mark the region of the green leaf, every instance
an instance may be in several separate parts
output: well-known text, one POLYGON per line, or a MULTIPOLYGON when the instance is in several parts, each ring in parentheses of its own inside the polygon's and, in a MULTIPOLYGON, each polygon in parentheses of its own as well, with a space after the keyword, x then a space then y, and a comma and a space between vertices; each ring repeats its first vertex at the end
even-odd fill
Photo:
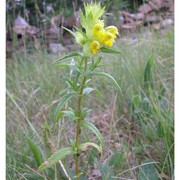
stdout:
POLYGON ((143 100, 141 102, 141 107, 144 112, 149 112, 151 110, 150 101, 146 96, 144 99, 143 97, 143 100))
POLYGON ((41 153, 39 148, 33 141, 29 139, 28 142, 30 148, 34 156, 35 160, 37 164, 37 166, 41 166, 40 165, 43 161, 41 153))
POLYGON ((141 101, 141 96, 138 95, 134 95, 132 98, 132 108, 133 112, 136 112, 134 113, 139 112, 140 108, 139 110, 141 101))
POLYGON ((152 88, 153 90, 154 85, 153 80, 152 71, 151 71, 154 64, 155 58, 153 55, 151 56, 149 57, 151 58, 149 58, 145 68, 144 75, 144 80, 145 88, 147 89, 152 88))
POLYGON ((92 72, 96 67, 97 69, 98 64, 101 62, 102 58, 102 56, 100 56, 95 60, 97 61, 92 60, 92 68, 91 66, 92 72))
POLYGON ((121 92, 122 92, 122 91, 116 80, 109 74, 104 72, 91 72, 90 75, 95 76, 102 76, 106 77, 112 81, 118 88, 121 92))
POLYGON ((138 180, 158 180, 159 178, 158 179, 158 174, 155 168, 154 164, 146 163, 148 164, 146 164, 142 166, 141 167, 138 174, 138 180))
POLYGON ((96 126, 91 123, 83 121, 81 122, 81 126, 89 129, 90 130, 96 135, 102 146, 102 150, 104 151, 104 147, 105 147, 103 138, 100 132, 96 127, 96 126))
POLYGON ((100 50, 101 52, 106 53, 117 53, 115 54, 119 53, 117 54, 122 53, 121 51, 110 48, 106 47, 101 47, 100 50))
POLYGON ((158 136, 161 138, 163 138, 165 134, 165 131, 163 131, 167 128, 164 127, 162 122, 160 121, 159 120, 157 131, 158 136))
POLYGON ((74 57, 82 57, 82 54, 78 52, 72 52, 60 58, 54 62, 55 65, 53 66, 57 66, 60 62, 62 62, 66 61, 74 57))
POLYGON ((46 169, 50 167, 51 167, 60 160, 64 159, 67 155, 73 154, 77 153, 76 152, 75 153, 71 147, 66 147, 68 148, 64 148, 57 151, 50 156, 47 161, 46 161, 42 164, 41 165, 38 169, 38 171, 41 171, 46 169))
POLYGON ((71 34, 74 38, 75 37, 75 33, 69 29, 65 28, 67 27, 62 26, 61 27, 71 34))
POLYGON ((86 95, 92 92, 93 91, 97 92, 96 93, 99 97, 100 98, 101 98, 101 94, 99 90, 89 87, 88 87, 84 89, 83 90, 83 95, 86 95))
POLYGON ((62 112, 62 116, 68 117, 71 121, 74 121, 78 119, 78 116, 77 118, 74 112, 69 110, 70 111, 60 111, 62 112))
POLYGON ((65 67, 70 68, 70 65, 68 64, 57 64, 52 67, 54 68, 65 67))
POLYGON ((57 106, 54 114, 54 120, 56 123, 59 119, 61 115, 62 117, 62 113, 61 110, 66 103, 66 101, 67 103, 69 99, 73 97, 76 93, 77 92, 71 92, 73 93, 69 93, 63 96, 60 100, 60 101, 57 106))
POLYGON ((89 142, 88 142, 81 144, 79 147, 79 148, 81 151, 85 151, 92 148, 93 147, 96 149, 102 154, 102 148, 98 145, 95 143, 89 142))
POLYGON ((111 169, 108 164, 105 164, 103 163, 100 169, 101 174, 102 176, 102 180, 110 180, 114 179, 113 176, 114 176, 111 169))

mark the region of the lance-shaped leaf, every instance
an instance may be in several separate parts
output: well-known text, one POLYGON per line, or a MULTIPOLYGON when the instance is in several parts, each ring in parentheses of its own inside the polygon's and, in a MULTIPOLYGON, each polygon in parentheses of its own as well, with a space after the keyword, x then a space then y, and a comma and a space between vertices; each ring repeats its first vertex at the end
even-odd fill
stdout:
POLYGON ((60 63, 71 59, 71 58, 78 57, 83 57, 83 55, 81 53, 77 52, 72 52, 58 59, 54 62, 54 66, 55 66, 60 63))
POLYGON ((52 67, 55 68, 64 67, 68 68, 72 67, 68 64, 56 64, 52 67))
POLYGON ((63 26, 61 26, 61 27, 71 34, 74 38, 75 35, 75 32, 74 32, 67 28, 63 26))
POLYGON ((83 95, 85 95, 91 93, 93 90, 99 97, 100 98, 101 98, 101 94, 99 90, 89 87, 88 87, 84 89, 83 90, 83 95))
POLYGON ((102 76, 106 77, 112 81, 118 88, 121 92, 122 92, 122 91, 116 80, 109 74, 104 72, 93 72, 89 73, 89 75, 96 76, 102 76))
POLYGON ((100 50, 101 52, 106 53, 113 53, 118 54, 123 53, 121 51, 114 49, 106 47, 101 47, 100 50))
POLYGON ((30 148, 34 156, 35 160, 37 164, 37 166, 41 166, 40 165, 43 161, 42 155, 40 150, 38 146, 31 140, 29 138, 28 143, 30 148))
POLYGON ((75 92, 71 92, 73 93, 69 93, 63 96, 60 100, 60 101, 57 106, 54 114, 54 120, 56 123, 59 119, 61 115, 62 117, 62 113, 61 110, 66 103, 67 102, 69 102, 67 101, 77 93, 75 92))
POLYGON ((64 159, 67 155, 73 154, 77 153, 76 152, 75 153, 71 147, 66 147, 68 148, 64 148, 57 151, 50 156, 47 161, 46 161, 42 164, 39 166, 38 170, 41 171, 46 169, 47 168, 51 167, 60 160, 64 159))
POLYGON ((89 129, 90 130, 96 135, 102 146, 102 151, 104 151, 104 147, 105 147, 103 138, 100 132, 96 127, 96 126, 91 123, 83 121, 81 123, 81 127, 84 127, 89 129))
POLYGON ((144 80, 145 88, 150 89, 148 88, 152 88, 153 90, 154 85, 152 72, 152 68, 154 64, 155 58, 153 55, 151 56, 150 57, 146 65, 144 73, 144 80))
POLYGON ((89 142, 88 142, 81 144, 79 147, 79 148, 81 151, 85 151, 92 148, 93 147, 98 150, 101 154, 102 156, 102 148, 98 145, 95 143, 89 142))

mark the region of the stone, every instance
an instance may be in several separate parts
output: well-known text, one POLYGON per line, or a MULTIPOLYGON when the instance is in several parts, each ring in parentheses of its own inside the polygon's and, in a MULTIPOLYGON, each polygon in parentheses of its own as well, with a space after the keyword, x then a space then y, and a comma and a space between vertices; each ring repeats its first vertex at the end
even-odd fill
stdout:
POLYGON ((163 0, 150 0, 149 4, 151 5, 153 9, 160 9, 163 5, 163 0))
POLYGON ((166 27, 171 25, 175 22, 171 19, 166 19, 162 21, 161 24, 162 27, 166 27))
POLYGON ((136 21, 143 20, 144 16, 144 14, 142 13, 134 13, 136 14, 131 14, 131 17, 136 21))
POLYGON ((157 24, 152 24, 152 28, 156 30, 159 30, 161 28, 161 24, 159 23, 155 23, 157 24))
POLYGON ((63 53, 67 50, 66 49, 62 44, 58 43, 51 43, 50 45, 49 43, 49 48, 50 52, 55 53, 63 53))
POLYGON ((132 30, 136 28, 135 24, 127 23, 129 24, 122 24, 120 27, 123 29, 128 30, 132 30))
POLYGON ((146 14, 152 11, 152 7, 148 4, 144 4, 140 6, 138 10, 140 12, 146 14))
POLYGON ((160 21, 161 21, 162 17, 161 19, 161 16, 153 15, 149 14, 145 17, 144 22, 144 23, 148 24, 149 23, 156 23, 160 21))
POLYGON ((34 36, 38 34, 39 33, 39 29, 37 27, 33 26, 31 26, 29 25, 26 29, 26 33, 31 36, 34 36))

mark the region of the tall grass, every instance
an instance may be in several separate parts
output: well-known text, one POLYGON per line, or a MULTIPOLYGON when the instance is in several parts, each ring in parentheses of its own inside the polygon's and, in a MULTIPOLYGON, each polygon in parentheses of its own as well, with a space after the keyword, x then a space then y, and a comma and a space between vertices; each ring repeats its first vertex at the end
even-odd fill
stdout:
MULTIPOLYGON (((173 29, 171 29, 155 32, 149 30, 131 35, 119 39, 116 47, 122 51, 121 56, 111 55, 110 59, 107 55, 100 68, 113 75, 123 91, 118 92, 109 81, 96 78, 94 86, 97 86, 104 96, 99 100, 93 93, 90 100, 85 102, 96 112, 92 115, 97 125, 103 133, 107 147, 105 155, 99 163, 96 158, 97 154, 93 151, 88 153, 88 167, 84 167, 83 171, 86 172, 89 179, 93 177, 96 178, 101 175, 101 179, 118 179, 122 178, 131 179, 151 179, 150 173, 154 179, 159 178, 173 179, 174 175, 174 99, 173 71, 174 63, 174 38, 173 29), (146 76, 147 72, 151 78, 147 80, 154 85, 147 86, 146 76), (150 60, 153 57, 153 64, 147 68, 147 64, 150 60), (105 69, 103 64, 112 64, 105 69)), ((38 164, 46 159, 57 148, 62 147, 69 142, 67 134, 71 134, 71 126, 65 127, 65 119, 60 125, 52 121, 54 110, 60 97, 59 92, 65 86, 63 78, 70 73, 65 69, 52 69, 52 63, 58 56, 39 51, 35 51, 32 53, 26 52, 26 59, 22 55, 14 55, 12 59, 8 59, 6 77, 7 84, 6 127, 6 143, 7 179, 67 179, 65 171, 73 178, 73 162, 71 156, 68 161, 57 164, 55 169, 46 170, 44 174, 37 171, 38 164)), ((83 132, 85 138, 89 132, 83 132)))

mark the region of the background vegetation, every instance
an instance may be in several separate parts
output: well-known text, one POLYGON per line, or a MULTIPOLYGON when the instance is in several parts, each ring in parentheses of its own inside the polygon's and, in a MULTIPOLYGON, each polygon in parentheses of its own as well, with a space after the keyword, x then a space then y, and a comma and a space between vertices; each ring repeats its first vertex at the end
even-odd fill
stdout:
MULTIPOLYGON (((115 48, 122 51, 122 55, 116 55, 104 56, 104 60, 99 68, 109 73, 116 79, 122 90, 120 93, 107 79, 95 79, 94 84, 101 91, 103 95, 102 99, 98 99, 97 95, 92 94, 90 99, 84 103, 90 105, 92 110, 89 114, 102 133, 106 143, 106 151, 103 158, 99 159, 95 151, 89 151, 86 158, 85 154, 81 155, 83 159, 81 163, 82 171, 87 175, 81 179, 138 179, 142 180, 147 179, 174 179, 174 78, 174 32, 173 27, 158 31, 147 28, 142 28, 140 32, 128 33, 124 36, 118 38, 115 48), (86 162, 88 166, 82 166, 86 162)), ((6 175, 8 180, 21 179, 66 179, 65 169, 71 178, 74 176, 72 157, 53 168, 48 169, 43 173, 37 172, 37 167, 48 158, 53 151, 65 146, 68 142, 68 137, 72 136, 72 128, 71 124, 67 126, 66 118, 61 123, 53 122, 54 110, 61 96, 60 91, 65 87, 64 80, 71 73, 66 69, 52 69, 52 63, 62 54, 49 54, 43 47, 38 50, 33 49, 20 52, 14 52, 11 58, 8 58, 6 64, 6 86, 7 90, 6 109, 6 175)), ((23 13, 24 6, 28 8, 33 15, 31 21, 34 26, 40 19, 39 15, 35 17, 36 11, 34 7, 36 2, 43 13, 43 4, 32 0, 31 1, 19 2, 23 13)), ((53 4, 53 8, 57 12, 70 6, 73 9, 71 1, 60 1, 56 0, 53 4)), ((18 7, 7 10, 7 25, 12 30, 10 25, 13 19, 18 12, 16 8, 20 8, 19 4, 18 7)), ((120 8, 129 8, 133 11, 137 5, 143 1, 127 1, 122 2, 120 8)), ((107 6, 109 11, 116 7, 115 2, 103 1, 107 6)), ((79 7, 85 1, 74 1, 79 7)), ((7 5, 12 6, 12 1, 7 1, 7 5)), ((83 132, 85 139, 88 132, 83 132)), ((47 1, 44 3, 51 3, 51 1, 47 1)), ((93 135, 91 139, 96 139, 93 135)))

